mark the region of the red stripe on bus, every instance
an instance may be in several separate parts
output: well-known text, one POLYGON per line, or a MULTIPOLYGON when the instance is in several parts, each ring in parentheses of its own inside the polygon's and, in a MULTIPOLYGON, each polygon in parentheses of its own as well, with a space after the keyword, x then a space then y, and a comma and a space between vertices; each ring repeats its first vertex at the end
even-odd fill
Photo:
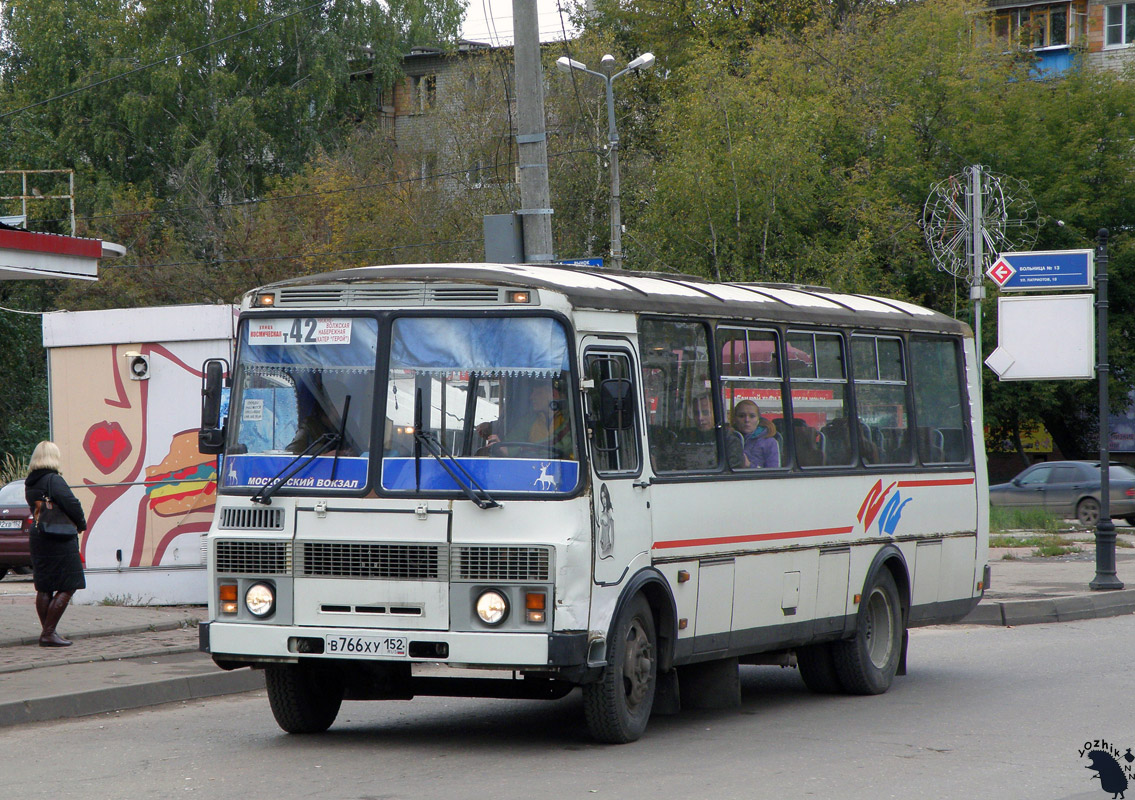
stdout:
POLYGON ((899 481, 897 485, 901 488, 906 487, 948 486, 955 485, 971 485, 975 483, 975 478, 964 478, 962 479, 946 479, 924 480, 917 480, 899 481))
POLYGON ((655 543, 652 549, 657 549, 739 543, 785 539, 847 534, 852 532, 853 527, 842 527, 838 528, 832 528, 740 536, 669 541, 655 543))

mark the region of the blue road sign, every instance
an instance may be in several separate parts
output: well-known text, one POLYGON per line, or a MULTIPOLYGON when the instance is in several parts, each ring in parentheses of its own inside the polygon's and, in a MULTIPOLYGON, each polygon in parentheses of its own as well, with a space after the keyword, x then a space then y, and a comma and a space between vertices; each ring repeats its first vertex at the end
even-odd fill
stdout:
POLYGON ((603 257, 598 257, 596 258, 562 260, 557 262, 558 264, 563 265, 581 267, 603 267, 603 257))
POLYGON ((1089 289, 1094 288, 1094 251, 1090 249, 1077 250, 1020 252, 1002 253, 986 274, 1004 291, 1027 291, 1089 289))

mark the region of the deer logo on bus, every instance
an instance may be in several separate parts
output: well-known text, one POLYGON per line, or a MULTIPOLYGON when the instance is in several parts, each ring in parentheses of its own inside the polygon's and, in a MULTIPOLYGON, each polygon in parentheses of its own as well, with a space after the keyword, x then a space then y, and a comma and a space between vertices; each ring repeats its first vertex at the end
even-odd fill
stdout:
POLYGON ((548 474, 550 463, 541 463, 540 473, 532 485, 537 486, 542 490, 558 490, 558 482, 555 476, 548 474))
POLYGON ((898 483, 892 482, 883 490, 881 478, 874 485, 865 498, 856 517, 863 525, 865 533, 869 529, 877 517, 879 522, 878 529, 880 534, 892 536, 900 520, 902 511, 906 504, 910 502, 911 498, 903 499, 900 492, 891 493, 898 483))

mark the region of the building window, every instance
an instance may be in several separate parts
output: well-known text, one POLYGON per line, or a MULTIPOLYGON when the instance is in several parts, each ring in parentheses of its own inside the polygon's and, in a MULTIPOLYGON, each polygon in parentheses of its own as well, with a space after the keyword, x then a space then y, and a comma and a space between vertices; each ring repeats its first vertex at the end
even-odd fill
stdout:
POLYGON ((991 22, 991 34, 1007 47, 1021 47, 1029 49, 1037 49, 1066 46, 1076 38, 1076 31, 1069 31, 1070 9, 1068 3, 1055 4, 1003 10, 993 15, 991 22))
POLYGON ((413 92, 413 105, 415 113, 424 113, 434 108, 436 102, 437 76, 432 75, 416 76, 411 77, 413 92))
POLYGON ((1126 46, 1135 43, 1135 2, 1126 4, 1112 5, 1106 7, 1105 27, 1105 46, 1110 47, 1126 46))

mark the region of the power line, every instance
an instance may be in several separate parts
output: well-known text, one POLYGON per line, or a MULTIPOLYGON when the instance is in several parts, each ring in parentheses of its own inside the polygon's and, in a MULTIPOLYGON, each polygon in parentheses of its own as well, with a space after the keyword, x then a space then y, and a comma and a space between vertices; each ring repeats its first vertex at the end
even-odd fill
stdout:
POLYGON ((76 94, 155 67, 175 59, 181 58, 212 46, 223 43, 238 37, 308 11, 322 5, 322 0, 290 13, 277 17, 222 38, 207 43, 191 49, 135 68, 114 76, 70 90, 66 92, 8 112, 0 113, 0 120, 31 109, 69 97, 76 94))

